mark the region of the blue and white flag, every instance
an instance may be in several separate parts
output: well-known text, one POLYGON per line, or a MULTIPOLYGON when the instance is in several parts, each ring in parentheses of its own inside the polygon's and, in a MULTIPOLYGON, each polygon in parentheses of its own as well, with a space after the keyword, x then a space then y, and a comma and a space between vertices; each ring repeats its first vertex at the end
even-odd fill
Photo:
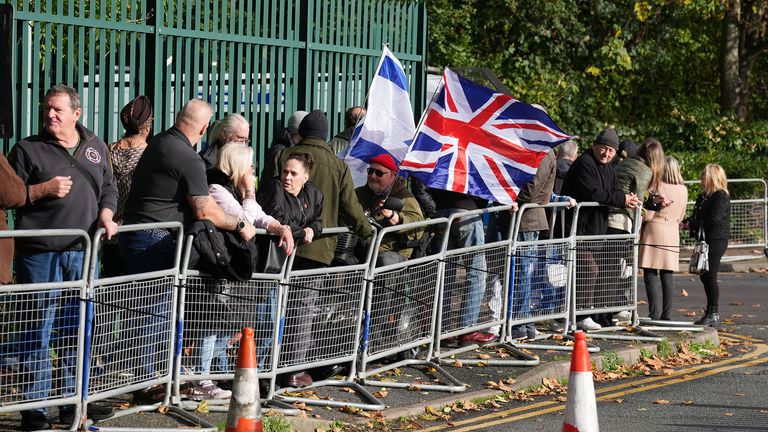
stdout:
POLYGON ((371 158, 384 153, 389 153, 399 164, 407 151, 415 132, 415 125, 408 90, 408 83, 402 65, 389 49, 385 46, 369 91, 366 115, 359 121, 349 142, 348 151, 341 150, 340 155, 350 167, 356 187, 364 185, 367 180, 366 172, 371 158))

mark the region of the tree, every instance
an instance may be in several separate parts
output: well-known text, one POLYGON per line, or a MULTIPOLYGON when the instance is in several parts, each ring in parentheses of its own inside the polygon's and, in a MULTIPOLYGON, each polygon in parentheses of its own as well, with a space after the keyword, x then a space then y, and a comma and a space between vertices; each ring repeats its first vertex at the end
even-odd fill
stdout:
POLYGON ((762 54, 768 51, 768 8, 765 1, 759 0, 727 0, 722 26, 722 38, 720 64, 721 110, 722 114, 736 114, 742 122, 747 118, 750 92, 750 80, 755 60, 762 54))

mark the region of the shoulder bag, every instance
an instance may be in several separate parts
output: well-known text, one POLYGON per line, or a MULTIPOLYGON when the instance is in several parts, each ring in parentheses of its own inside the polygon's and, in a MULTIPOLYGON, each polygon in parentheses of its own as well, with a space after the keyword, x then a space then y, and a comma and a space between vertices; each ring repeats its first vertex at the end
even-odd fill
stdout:
POLYGON ((703 274, 709 271, 709 264, 708 257, 709 247, 705 240, 704 232, 699 227, 698 239, 697 243, 694 247, 689 266, 689 273, 694 274, 703 274))

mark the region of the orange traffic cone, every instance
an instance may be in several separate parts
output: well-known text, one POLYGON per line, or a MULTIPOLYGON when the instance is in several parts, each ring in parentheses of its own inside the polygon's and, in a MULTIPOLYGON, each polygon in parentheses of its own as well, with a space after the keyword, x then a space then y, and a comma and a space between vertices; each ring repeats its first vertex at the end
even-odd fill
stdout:
POLYGON ((594 387, 591 364, 586 339, 586 334, 582 331, 578 331, 574 334, 576 342, 573 348, 564 420, 562 432, 598 432, 599 430, 594 387))
POLYGON ((238 355, 237 368, 235 372, 232 394, 229 406, 226 425, 226 432, 263 432, 263 426, 260 407, 260 399, 253 329, 249 328, 243 328, 238 355))

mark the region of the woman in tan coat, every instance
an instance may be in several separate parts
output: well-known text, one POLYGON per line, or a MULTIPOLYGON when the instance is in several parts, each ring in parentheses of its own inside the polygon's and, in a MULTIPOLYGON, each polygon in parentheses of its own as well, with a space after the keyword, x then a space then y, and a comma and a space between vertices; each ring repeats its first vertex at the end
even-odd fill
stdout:
POLYGON ((673 291, 673 272, 678 271, 679 255, 679 225, 685 215, 687 200, 687 189, 681 176, 678 162, 674 157, 668 156, 665 159, 665 167, 663 179, 654 193, 665 197, 671 204, 656 211, 648 211, 643 218, 643 224, 640 235, 639 260, 639 266, 644 270, 644 282, 647 294, 651 319, 670 320, 670 313, 672 305, 673 291), (661 282, 659 287, 659 278, 661 282))

